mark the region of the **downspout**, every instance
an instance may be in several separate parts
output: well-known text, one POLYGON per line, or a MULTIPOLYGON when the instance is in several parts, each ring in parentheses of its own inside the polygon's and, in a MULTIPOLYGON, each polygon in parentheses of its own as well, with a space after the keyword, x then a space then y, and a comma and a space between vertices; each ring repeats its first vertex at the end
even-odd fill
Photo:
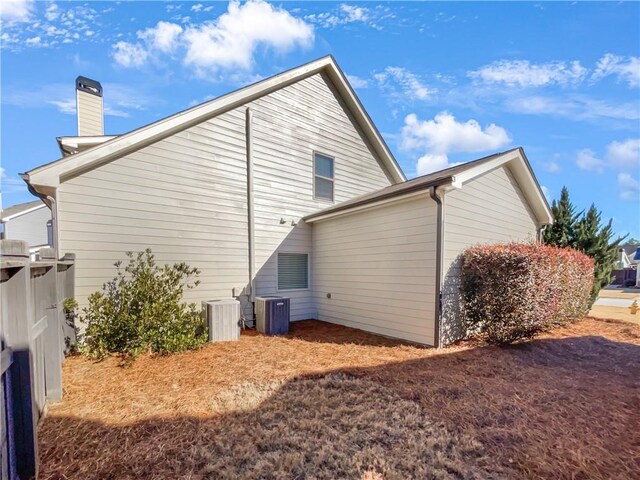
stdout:
POLYGON ((542 243, 543 239, 543 235, 545 231, 548 226, 548 224, 542 224, 537 228, 537 232, 536 237, 537 243, 542 243))
POLYGON ((434 335, 435 345, 436 349, 441 347, 441 302, 442 298, 441 293, 442 250, 443 224, 443 217, 442 213, 443 207, 442 200, 436 192, 437 186, 430 186, 429 191, 430 197, 433 199, 437 206, 437 215, 436 220, 437 224, 436 229, 436 256, 435 289, 435 330, 434 335))
POLYGON ((26 177, 21 177, 27 182, 27 186, 30 193, 39 198, 46 204, 50 207, 51 215, 52 226, 53 236, 53 245, 50 246, 55 250, 56 258, 60 258, 59 253, 59 244, 58 221, 57 203, 55 198, 51 196, 40 193, 34 189, 34 187, 29 183, 28 183, 26 177))
POLYGON ((248 251, 249 299, 254 309, 255 293, 255 234, 254 203, 253 160, 252 149, 253 145, 252 130, 253 113, 250 107, 245 110, 246 116, 245 127, 246 149, 247 189, 248 234, 248 251))

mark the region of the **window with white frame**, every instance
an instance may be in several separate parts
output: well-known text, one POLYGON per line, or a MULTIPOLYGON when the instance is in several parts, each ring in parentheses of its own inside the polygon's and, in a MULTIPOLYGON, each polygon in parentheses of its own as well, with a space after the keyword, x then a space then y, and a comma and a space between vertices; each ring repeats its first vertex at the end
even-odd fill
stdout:
POLYGON ((332 201, 334 200, 334 159, 326 155, 315 152, 314 155, 314 198, 332 201))
POLYGON ((278 253, 277 260, 278 290, 286 290, 307 289, 309 286, 309 277, 308 254, 292 253, 278 253))

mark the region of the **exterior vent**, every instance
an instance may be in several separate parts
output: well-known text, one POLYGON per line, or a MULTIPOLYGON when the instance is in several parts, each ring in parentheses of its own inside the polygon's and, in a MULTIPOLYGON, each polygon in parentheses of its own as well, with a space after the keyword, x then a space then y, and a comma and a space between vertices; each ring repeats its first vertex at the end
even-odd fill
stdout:
POLYGON ((290 312, 290 299, 285 297, 270 296, 272 297, 255 297, 256 317, 256 327, 258 331, 267 335, 287 334, 289 330, 290 312))
POLYGON ((104 121, 103 92, 101 84, 94 80, 79 76, 76 80, 76 92, 78 131, 78 136, 100 136, 104 135, 104 121))
POLYGON ((208 336, 210 342, 232 341, 238 341, 240 337, 240 301, 229 299, 231 300, 216 300, 203 302, 203 306, 208 327, 208 336))

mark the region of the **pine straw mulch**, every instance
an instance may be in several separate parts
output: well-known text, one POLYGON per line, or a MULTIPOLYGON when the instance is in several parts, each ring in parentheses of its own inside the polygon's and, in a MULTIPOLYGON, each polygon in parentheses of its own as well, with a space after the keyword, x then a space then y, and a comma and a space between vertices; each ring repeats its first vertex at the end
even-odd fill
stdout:
POLYGON ((437 352, 339 326, 313 321, 295 323, 290 336, 272 338, 246 333, 239 342, 210 345, 200 350, 170 357, 142 357, 126 368, 113 358, 98 363, 79 357, 68 358, 64 365, 64 402, 50 406, 39 432, 41 478, 361 478, 636 478, 640 467, 640 326, 587 318, 576 324, 557 329, 535 340, 505 349, 468 341, 437 352))

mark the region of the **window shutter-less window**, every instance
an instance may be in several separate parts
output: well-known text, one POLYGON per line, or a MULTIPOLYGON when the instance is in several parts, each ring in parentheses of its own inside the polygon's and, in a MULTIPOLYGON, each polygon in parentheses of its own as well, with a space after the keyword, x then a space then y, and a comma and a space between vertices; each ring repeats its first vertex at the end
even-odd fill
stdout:
POLYGON ((308 288, 308 254, 288 253, 278 253, 278 290, 304 289, 308 288))
POLYGON ((325 155, 314 153, 314 198, 334 201, 334 159, 325 155))

